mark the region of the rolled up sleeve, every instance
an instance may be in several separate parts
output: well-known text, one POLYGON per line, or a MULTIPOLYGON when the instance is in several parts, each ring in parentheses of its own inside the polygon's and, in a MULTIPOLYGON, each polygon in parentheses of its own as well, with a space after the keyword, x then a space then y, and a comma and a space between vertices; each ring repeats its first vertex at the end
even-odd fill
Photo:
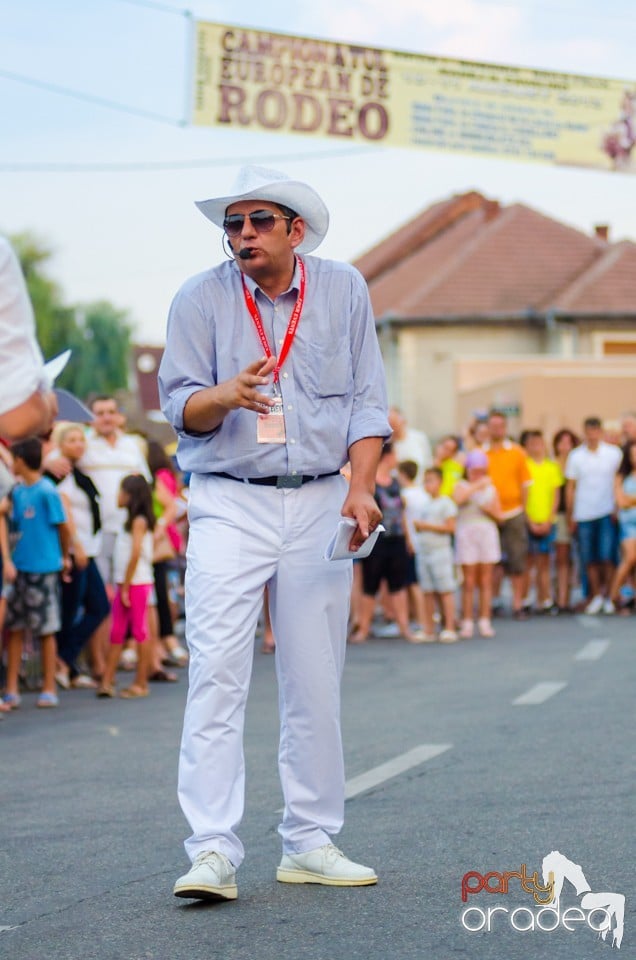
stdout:
POLYGON ((166 418, 179 435, 191 435, 184 427, 184 411, 186 403, 194 393, 216 384, 216 365, 214 345, 214 318, 204 315, 200 295, 183 289, 175 297, 170 309, 167 328, 166 345, 158 373, 158 383, 161 408, 166 418))
POLYGON ((359 273, 353 269, 351 289, 351 341, 354 383, 354 397, 347 438, 347 447, 366 437, 381 437, 385 439, 391 436, 391 428, 388 421, 388 405, 384 367, 375 327, 375 321, 366 283, 359 273))

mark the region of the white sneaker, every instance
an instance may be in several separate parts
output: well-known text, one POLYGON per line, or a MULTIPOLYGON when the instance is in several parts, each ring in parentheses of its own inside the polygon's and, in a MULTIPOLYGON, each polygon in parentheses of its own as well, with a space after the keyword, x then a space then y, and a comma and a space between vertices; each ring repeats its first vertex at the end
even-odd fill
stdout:
POLYGON ((600 613, 603 609, 604 599, 602 595, 596 595, 587 605, 585 608, 585 614, 590 615, 596 615, 600 613))
POLYGON ((443 643, 452 643, 457 642, 459 638, 458 634, 455 630, 449 629, 445 629, 440 632, 439 637, 439 641, 443 643))
POLYGON ((615 606, 612 600, 608 596, 603 603, 603 614, 611 615, 615 613, 615 606))
POLYGON ((378 879, 373 869, 350 861, 334 844, 328 844, 302 854, 284 854, 276 874, 278 882, 295 883, 312 883, 339 886, 358 886, 376 884, 378 879))
POLYGON ((481 637, 486 638, 492 638, 495 636, 495 632, 492 626, 492 624, 489 618, 480 618, 478 621, 478 630, 481 637))
POLYGON ((204 900, 237 900, 238 892, 236 882, 235 869, 227 857, 215 851, 203 851, 197 855, 189 872, 178 879, 175 884, 173 893, 176 897, 204 900))

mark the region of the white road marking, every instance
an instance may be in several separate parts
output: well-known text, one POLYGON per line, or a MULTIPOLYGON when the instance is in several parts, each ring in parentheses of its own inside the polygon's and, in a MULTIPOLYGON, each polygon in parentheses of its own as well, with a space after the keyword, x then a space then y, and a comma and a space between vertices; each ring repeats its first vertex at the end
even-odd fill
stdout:
POLYGON ((437 756, 451 748, 452 744, 422 744, 347 781, 345 788, 345 798, 349 799, 437 756))
POLYGON ((539 683, 532 687, 526 692, 512 701, 513 705, 537 705, 541 704, 567 686, 566 682, 546 681, 539 683))
POLYGON ((606 639, 596 639, 588 642, 575 656, 574 660, 585 661, 594 661, 599 659, 607 650, 610 645, 610 640, 606 639))
MULTIPOLYGON (((422 744, 345 782, 345 799, 349 799, 431 759, 452 748, 452 744, 422 744)), ((282 813, 282 808, 275 812, 282 813)))

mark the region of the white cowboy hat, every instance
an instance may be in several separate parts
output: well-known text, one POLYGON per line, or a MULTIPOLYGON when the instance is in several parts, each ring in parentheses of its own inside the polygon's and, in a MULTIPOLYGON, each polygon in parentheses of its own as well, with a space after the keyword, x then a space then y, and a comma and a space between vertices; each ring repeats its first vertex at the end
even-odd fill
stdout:
POLYGON ((284 205, 295 211, 305 222, 305 237, 297 249, 300 253, 313 251, 323 240, 327 232, 329 224, 329 214, 326 206, 314 189, 304 182, 293 180, 282 172, 258 166, 248 165, 239 170, 230 195, 196 202, 198 209, 213 223, 222 228, 226 210, 231 204, 244 200, 261 200, 284 205))

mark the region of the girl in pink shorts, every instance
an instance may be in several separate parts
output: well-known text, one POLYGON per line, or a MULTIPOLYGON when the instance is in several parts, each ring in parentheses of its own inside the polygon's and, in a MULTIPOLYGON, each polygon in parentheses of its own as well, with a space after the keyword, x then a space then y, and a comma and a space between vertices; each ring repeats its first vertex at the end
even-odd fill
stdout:
POLYGON ((140 475, 129 475, 122 480, 117 505, 126 509, 127 517, 123 527, 117 534, 114 552, 114 576, 117 587, 112 610, 113 618, 111 634, 111 643, 106 666, 97 696, 103 698, 115 696, 114 679, 122 647, 129 633, 138 644, 137 670, 135 679, 131 686, 121 691, 120 696, 129 699, 148 696, 148 661, 146 616, 148 603, 153 583, 153 532, 155 521, 151 490, 145 478, 140 475))
POLYGON ((502 559, 497 522, 500 516, 500 508, 497 493, 488 475, 488 458, 480 449, 469 452, 465 461, 467 479, 459 481, 453 492, 453 498, 458 506, 455 535, 456 562, 462 566, 463 576, 462 599, 462 622, 460 632, 461 638, 471 638, 474 632, 473 610, 475 589, 478 591, 478 629, 481 636, 488 637, 494 636, 491 620, 492 587, 494 566, 502 559))

